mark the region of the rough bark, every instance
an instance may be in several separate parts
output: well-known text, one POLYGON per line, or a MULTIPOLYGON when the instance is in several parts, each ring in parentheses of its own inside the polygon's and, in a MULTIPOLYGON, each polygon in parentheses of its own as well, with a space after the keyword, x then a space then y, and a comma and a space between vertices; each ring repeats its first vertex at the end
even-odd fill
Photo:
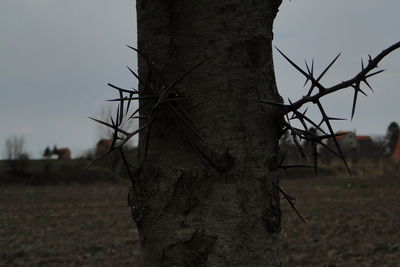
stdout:
MULTIPOLYGON (((139 135, 139 156, 144 165, 136 181, 136 209, 135 214, 143 247, 146 266, 278 266, 278 253, 277 240, 280 227, 280 214, 277 176, 276 172, 278 139, 281 133, 280 119, 271 107, 254 103, 255 99, 281 100, 276 88, 272 57, 272 24, 282 0, 219 0, 199 0, 195 1, 173 0, 137 0, 138 36, 138 49, 152 60, 160 69, 168 62, 164 76, 167 81, 173 81, 176 76, 186 71, 195 63, 207 59, 205 63, 184 79, 177 85, 176 92, 188 98, 182 105, 197 125, 203 142, 198 145, 206 156, 200 154, 180 131, 167 111, 156 119, 152 126, 150 135, 145 131, 139 135), (143 159, 148 136, 149 140, 147 158, 143 159), (189 108, 199 104, 194 110, 189 108)), ((149 70, 148 65, 143 58, 139 58, 139 75, 144 78, 149 70)))

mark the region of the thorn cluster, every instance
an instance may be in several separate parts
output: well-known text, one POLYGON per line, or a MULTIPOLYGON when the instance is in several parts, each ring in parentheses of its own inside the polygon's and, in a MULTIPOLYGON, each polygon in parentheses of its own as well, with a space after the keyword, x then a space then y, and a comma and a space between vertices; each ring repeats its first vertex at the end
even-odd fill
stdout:
MULTIPOLYGON (((275 106, 284 119, 283 126, 283 132, 289 131, 295 144, 304 158, 308 159, 299 141, 304 141, 312 144, 312 156, 314 160, 314 169, 317 174, 318 162, 318 154, 317 145, 322 146, 334 155, 342 160, 349 174, 351 174, 350 170, 336 137, 339 135, 334 132, 331 121, 344 119, 329 116, 321 102, 322 98, 343 89, 352 88, 354 91, 351 114, 351 119, 353 118, 359 93, 367 96, 360 86, 365 85, 372 91, 373 90, 368 81, 368 79, 383 72, 384 70, 373 71, 384 57, 400 47, 400 41, 382 51, 373 59, 370 55, 366 66, 361 59, 361 71, 352 78, 329 87, 322 85, 320 81, 341 55, 340 53, 335 57, 321 73, 320 75, 316 76, 314 70, 314 60, 309 64, 306 60, 305 65, 305 70, 301 68, 280 50, 276 48, 281 55, 298 71, 306 78, 304 85, 311 84, 306 95, 293 103, 289 98, 289 104, 285 104, 262 100, 258 100, 257 102, 275 106), (313 121, 307 114, 309 104, 316 105, 322 118, 320 121, 313 121), (333 140, 334 147, 329 146, 322 140, 333 140), (299 122, 302 127, 294 127, 292 124, 293 120, 299 122), (302 107, 306 107, 305 112, 299 112, 302 107), (310 131, 311 128, 316 128, 314 132, 310 131), (328 130, 322 129, 324 125, 328 130), (317 136, 317 132, 323 133, 317 136)), ((283 166, 284 157, 279 163, 278 168, 286 169, 300 167, 311 167, 306 165, 299 165, 283 166)))
POLYGON ((146 61, 148 69, 145 81, 133 70, 129 67, 127 67, 129 71, 138 81, 141 86, 141 90, 135 89, 124 89, 110 83, 108 85, 119 92, 119 97, 107 101, 114 102, 118 102, 117 111, 114 118, 111 115, 110 122, 89 118, 113 130, 112 144, 107 152, 95 159, 92 163, 110 153, 116 150, 120 152, 123 162, 127 169, 133 185, 134 185, 134 176, 131 172, 132 167, 127 161, 122 147, 134 136, 146 130, 146 135, 144 161, 146 158, 150 140, 150 136, 153 123, 161 117, 161 115, 165 115, 174 122, 179 130, 197 151, 201 152, 195 140, 201 140, 197 126, 188 113, 179 103, 187 99, 185 96, 182 96, 177 92, 176 87, 182 80, 205 62, 205 60, 198 63, 169 83, 168 84, 164 76, 166 66, 160 71, 151 60, 132 46, 128 46, 146 61), (138 129, 131 131, 124 129, 123 122, 135 119, 139 119, 141 123, 138 129), (129 114, 132 100, 140 100, 139 107, 129 114))
MULTIPOLYGON (((341 52, 335 57, 321 73, 317 78, 314 73, 314 60, 312 60, 310 66, 306 60, 305 63, 306 69, 302 69, 280 50, 276 48, 281 55, 298 71, 307 79, 302 87, 305 87, 310 81, 311 85, 306 95, 293 103, 289 98, 289 104, 287 105, 280 103, 262 100, 258 100, 257 102, 270 105, 276 107, 283 118, 283 133, 286 131, 290 132, 293 140, 303 158, 307 159, 307 156, 298 140, 303 140, 307 143, 311 143, 313 163, 313 166, 300 164, 296 165, 284 165, 286 154, 278 163, 278 168, 286 170, 293 168, 314 168, 316 175, 318 168, 318 152, 317 145, 320 145, 337 157, 341 159, 350 175, 351 172, 336 138, 339 134, 335 134, 331 122, 332 120, 344 120, 328 116, 321 102, 322 98, 337 91, 351 87, 354 91, 351 114, 351 120, 354 117, 358 94, 368 95, 361 89, 361 85, 366 85, 372 92, 373 90, 368 81, 368 79, 383 72, 384 70, 373 71, 381 60, 389 54, 400 47, 400 42, 398 42, 384 50, 373 59, 370 55, 366 66, 361 58, 361 71, 352 78, 330 87, 323 86, 320 81, 341 55, 341 52), (308 106, 304 112, 299 112, 301 108, 308 104, 313 104, 317 106, 322 118, 319 122, 314 121, 307 116, 308 106), (334 144, 333 148, 324 143, 323 140, 332 140, 334 144), (302 128, 294 127, 291 121, 298 121, 302 128), (329 131, 325 131, 322 127, 323 125, 327 127, 329 131), (323 135, 317 135, 318 130, 323 135), (310 131, 311 127, 316 130, 310 131), (316 93, 313 91, 317 89, 316 93)), ((288 202, 292 208, 301 220, 305 223, 307 223, 295 207, 295 199, 286 193, 282 188, 278 186, 279 191, 288 202)))

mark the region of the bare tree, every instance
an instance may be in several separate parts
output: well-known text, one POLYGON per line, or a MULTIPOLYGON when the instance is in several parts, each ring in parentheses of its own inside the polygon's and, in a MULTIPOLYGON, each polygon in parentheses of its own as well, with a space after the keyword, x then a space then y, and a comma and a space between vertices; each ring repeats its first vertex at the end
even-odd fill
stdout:
POLYGON ((7 139, 5 143, 6 156, 12 171, 17 174, 22 174, 26 172, 26 169, 29 158, 28 154, 26 153, 24 148, 25 144, 25 140, 24 136, 12 136, 7 139))
POLYGON ((7 159, 10 160, 16 160, 21 158, 25 152, 24 153, 25 138, 22 136, 12 136, 7 139, 5 143, 6 153, 7 159))
MULTIPOLYGON (((285 168, 278 159, 278 141, 283 132, 290 131, 294 142, 306 140, 316 146, 326 144, 321 141, 330 138, 336 143, 334 148, 327 148, 346 163, 331 126, 332 117, 327 114, 319 99, 339 90, 350 88, 354 90, 353 115, 358 94, 365 94, 360 85, 370 86, 366 80, 382 71, 372 71, 386 55, 400 47, 399 42, 368 61, 354 77, 331 87, 324 86, 319 82, 333 64, 338 56, 317 77, 312 63, 301 68, 281 52, 281 53, 311 84, 306 96, 285 106, 276 88, 272 57, 272 26, 281 0, 255 1, 213 1, 209 0, 185 1, 137 0, 138 31, 138 49, 130 47, 139 54, 139 73, 129 70, 139 81, 139 89, 126 89, 110 84, 120 94, 114 101, 119 103, 116 115, 111 122, 95 120, 113 129, 113 144, 109 151, 120 151, 132 182, 129 199, 144 251, 144 259, 147 266, 278 266, 278 236, 280 229, 280 193, 294 208, 293 199, 278 185, 277 168, 285 168), (126 161, 122 147, 131 138, 139 133, 139 165, 136 169, 126 161), (321 111, 322 121, 316 122, 308 118, 306 106, 314 103, 321 111), (120 127, 123 118, 139 119, 139 128, 133 132, 120 127), (139 108, 129 114, 129 106, 132 100, 140 100, 139 108), (324 134, 318 136, 308 131, 312 127, 324 134), (303 127, 297 128, 291 123, 296 119, 303 127), (329 130, 323 131, 322 124, 329 130)), ((317 169, 317 149, 311 156, 317 169)))

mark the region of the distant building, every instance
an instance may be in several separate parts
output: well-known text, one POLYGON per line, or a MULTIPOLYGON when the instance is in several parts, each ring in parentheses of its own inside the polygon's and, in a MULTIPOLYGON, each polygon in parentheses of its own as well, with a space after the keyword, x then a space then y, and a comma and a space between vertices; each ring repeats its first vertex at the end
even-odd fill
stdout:
POLYGON ((343 152, 351 152, 355 153, 362 154, 369 151, 372 147, 373 145, 373 141, 371 137, 366 135, 356 135, 356 133, 351 131, 340 131, 335 134, 337 134, 336 139, 343 152))
POLYGON ((100 139, 96 146, 96 156, 102 155, 103 154, 107 152, 110 148, 112 144, 112 139, 100 139))
POLYGON ((71 158, 71 153, 69 148, 62 148, 58 149, 53 153, 58 155, 58 159, 61 160, 70 160, 71 158))
POLYGON ((357 140, 355 132, 347 131, 340 131, 336 133, 337 136, 335 137, 339 145, 343 151, 353 151, 357 149, 358 147, 358 140, 357 140))

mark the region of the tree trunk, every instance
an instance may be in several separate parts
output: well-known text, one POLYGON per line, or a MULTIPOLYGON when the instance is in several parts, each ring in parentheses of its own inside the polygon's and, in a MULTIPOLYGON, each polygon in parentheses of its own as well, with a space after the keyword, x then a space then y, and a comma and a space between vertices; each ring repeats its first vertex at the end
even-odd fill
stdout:
MULTIPOLYGON (((167 108, 161 110, 151 127, 139 135, 139 160, 144 163, 136 180, 135 217, 143 247, 146 266, 278 266, 278 250, 277 241, 280 228, 280 214, 277 173, 276 175, 278 140, 281 134, 281 120, 272 107, 258 104, 254 101, 260 99, 280 102, 281 98, 277 92, 273 68, 272 51, 272 24, 282 0, 225 1, 205 0, 190 1, 178 0, 137 0, 138 36, 138 49, 160 69, 166 66, 163 76, 167 82, 171 82, 179 75, 189 70, 194 64, 206 59, 205 63, 198 67, 175 86, 174 92, 188 99, 178 105, 198 128, 200 139, 178 115, 167 108)), ((150 71, 148 63, 143 57, 139 57, 139 75, 144 81, 150 71)), ((141 119, 140 125, 144 126, 147 120, 141 119)), ((145 90, 142 83, 139 90, 145 90)))

